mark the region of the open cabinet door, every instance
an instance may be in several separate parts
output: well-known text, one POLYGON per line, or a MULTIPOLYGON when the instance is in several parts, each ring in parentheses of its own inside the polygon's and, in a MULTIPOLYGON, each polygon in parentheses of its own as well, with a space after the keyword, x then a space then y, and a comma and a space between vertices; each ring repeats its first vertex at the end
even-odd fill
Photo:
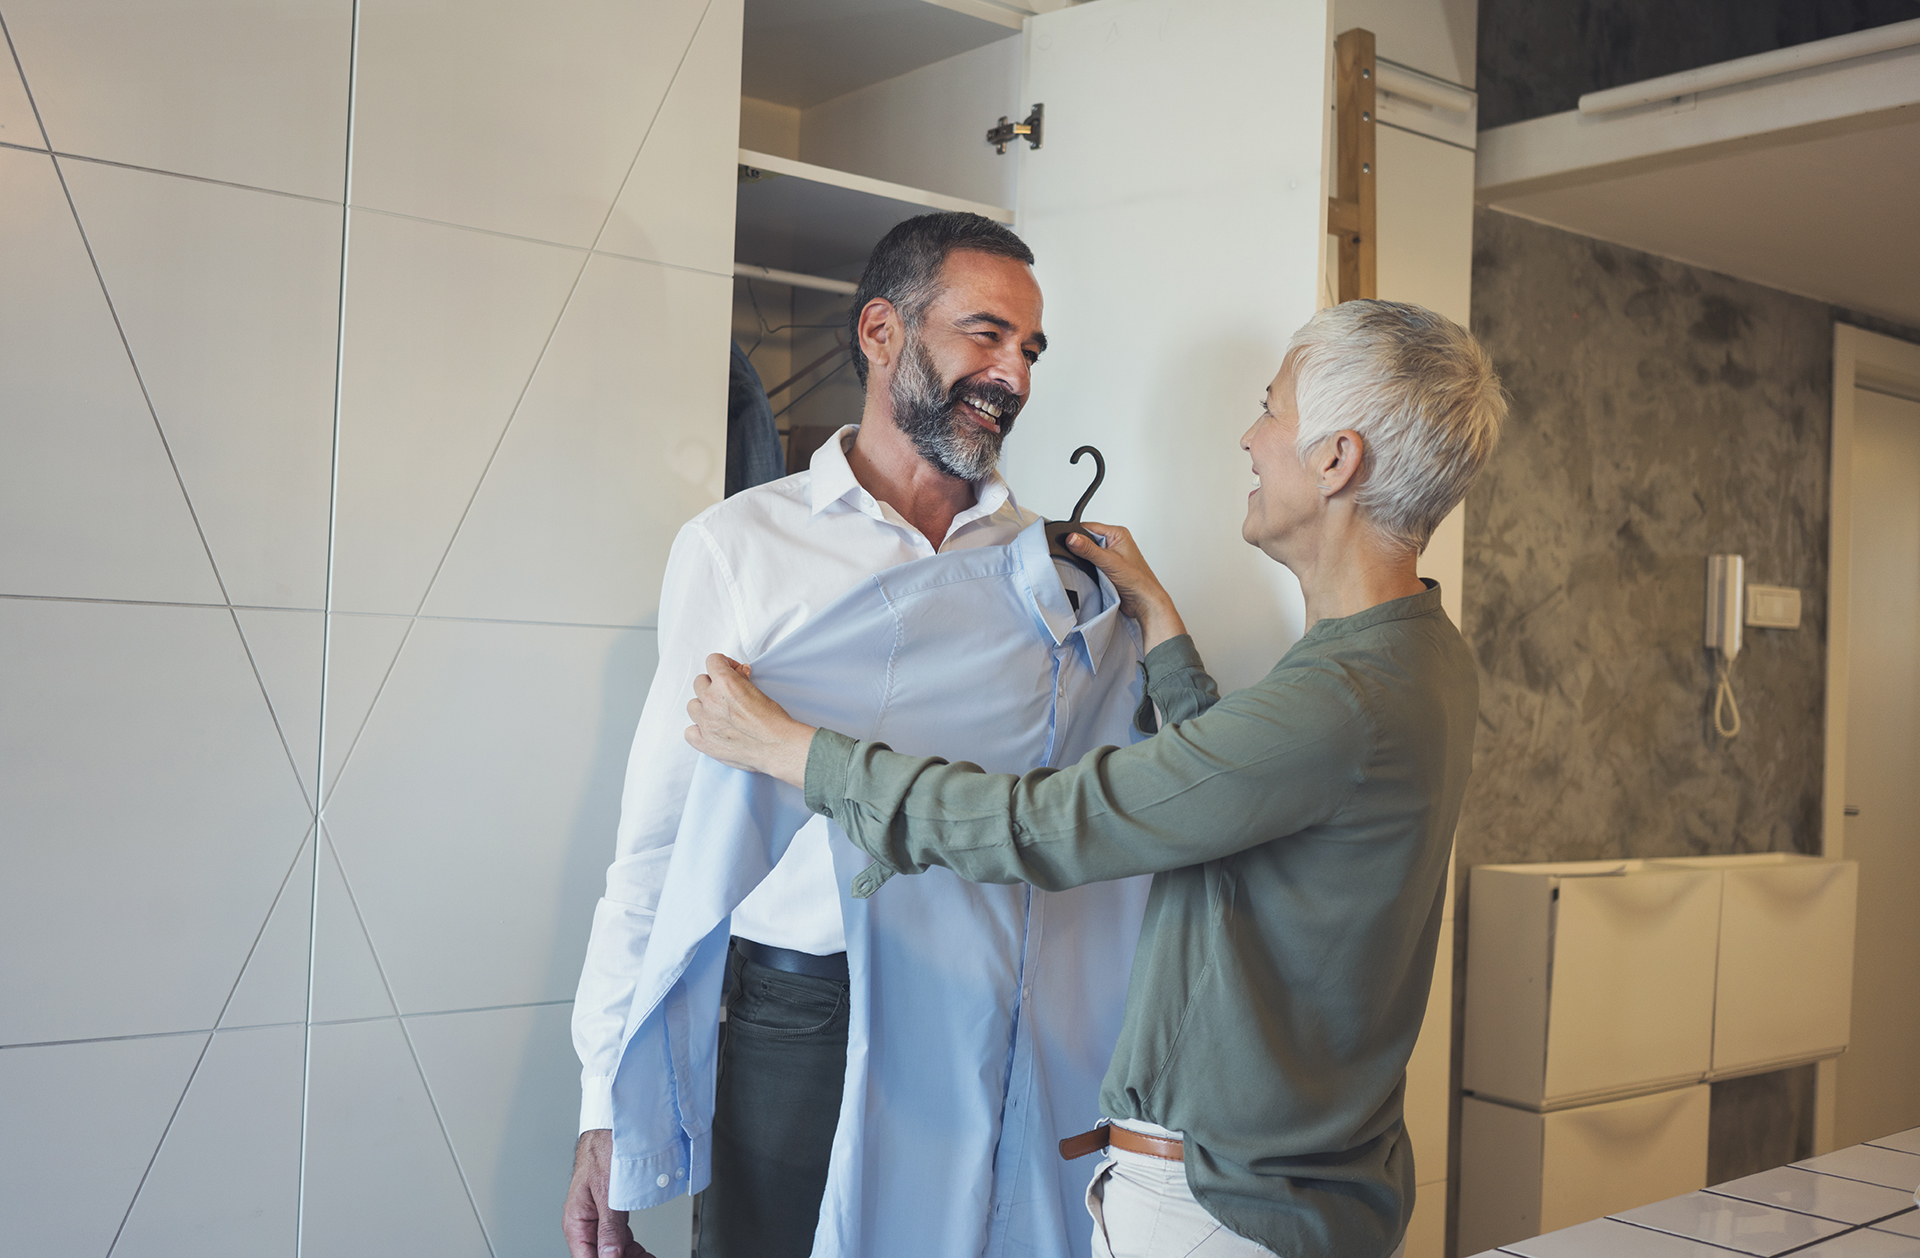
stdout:
POLYGON ((1035 373, 1033 403, 1006 448, 1009 478, 1026 506, 1051 518, 1066 518, 1092 474, 1067 462, 1076 446, 1094 443, 1107 458, 1108 475, 1086 518, 1128 525, 1176 600, 1223 692, 1262 677, 1302 630, 1302 602, 1291 574, 1240 540, 1251 464, 1237 446, 1278 366, 1287 337, 1315 310, 1326 210, 1322 156, 1328 105, 1329 10, 1325 0, 1094 0, 1027 19, 1022 105, 1045 104, 1043 147, 1021 149, 1016 228, 1035 251, 1051 346, 1035 373))

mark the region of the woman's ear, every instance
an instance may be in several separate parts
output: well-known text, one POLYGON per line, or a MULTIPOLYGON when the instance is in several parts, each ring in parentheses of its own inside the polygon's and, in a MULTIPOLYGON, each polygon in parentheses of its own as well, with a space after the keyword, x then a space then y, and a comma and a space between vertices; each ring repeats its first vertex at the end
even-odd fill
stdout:
POLYGON ((1330 496, 1340 493, 1356 480, 1364 457, 1365 439, 1355 430, 1341 430, 1320 444, 1311 467, 1318 485, 1330 496))

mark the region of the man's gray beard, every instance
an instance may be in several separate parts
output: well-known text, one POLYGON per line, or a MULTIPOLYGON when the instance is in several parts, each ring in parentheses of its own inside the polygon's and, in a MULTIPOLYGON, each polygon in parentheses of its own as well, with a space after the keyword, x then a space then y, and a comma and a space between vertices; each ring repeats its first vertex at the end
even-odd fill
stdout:
POLYGON ((1004 433, 994 433, 963 416, 951 390, 941 384, 937 368, 920 340, 909 332, 899 366, 889 386, 895 425, 912 441, 917 451, 936 469, 958 479, 977 482, 995 469, 1004 433))

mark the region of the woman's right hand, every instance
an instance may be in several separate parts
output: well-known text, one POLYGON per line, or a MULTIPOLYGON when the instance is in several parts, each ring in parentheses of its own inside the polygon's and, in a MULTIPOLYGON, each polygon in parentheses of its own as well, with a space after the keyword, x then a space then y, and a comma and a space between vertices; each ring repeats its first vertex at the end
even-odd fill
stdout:
POLYGON ((1140 624, 1148 653, 1165 640, 1187 633, 1177 608, 1141 554, 1129 531, 1122 526, 1085 522, 1083 526, 1101 538, 1106 545, 1095 545, 1079 534, 1068 534, 1066 541, 1075 554, 1090 561, 1112 582, 1121 600, 1121 610, 1140 624))

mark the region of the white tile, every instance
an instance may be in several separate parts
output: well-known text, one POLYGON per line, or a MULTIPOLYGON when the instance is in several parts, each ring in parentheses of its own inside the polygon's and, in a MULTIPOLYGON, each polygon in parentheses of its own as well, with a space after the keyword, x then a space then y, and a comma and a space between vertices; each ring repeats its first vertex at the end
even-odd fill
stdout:
POLYGON ((362 1258, 366 1255, 405 1254, 413 1258, 489 1258, 489 1248, 397 1018, 313 1028, 301 1251, 303 1258, 362 1258))
POLYGON ((307 1016, 314 847, 309 834, 287 875, 219 1022, 221 1027, 230 1028, 303 1021, 307 1016))
MULTIPOLYGON (((578 1107, 579 1063, 571 1045, 570 1003, 408 1018, 407 1025, 433 1098, 446 1126, 497 1254, 534 1254, 555 1247, 555 1204, 564 1198, 570 1176, 578 1107)), ((685 1258, 690 1245, 689 1202, 683 1198, 661 1208, 633 1214, 629 1221, 640 1243, 658 1258, 685 1258)))
POLYGON ((203 602, 221 602, 220 589, 118 333, 49 157, 0 148, 0 293, 0 396, 8 400, 0 415, 0 593, 203 602))
POLYGON ((27 80, 55 150, 333 200, 342 196, 353 6, 333 0, 157 5, 141 0, 9 0, 4 13, 27 80))
POLYGON ((209 1036, 202 1034, 0 1049, 0 1097, 7 1098, 0 1133, 0 1250, 11 1255, 105 1255, 150 1162, 209 1036))
POLYGON ((590 263, 424 607, 429 614, 599 624, 652 624, 668 547, 678 526, 722 496, 731 281, 700 273, 595 255, 590 263))
POLYGON ((1846 1230, 1849 1225, 1701 1192, 1697 1192, 1612 1215, 1617 1220, 1765 1258, 1796 1249, 1846 1230))
POLYGON ((622 189, 597 247, 612 253, 679 264, 730 276, 734 259, 734 215, 737 192, 737 142, 742 36, 741 0, 712 0, 622 189))
POLYGON ((1920 1239, 1889 1233, 1876 1229, 1861 1229, 1796 1252, 1795 1258, 1920 1258, 1920 1239))
POLYGON ((1599 1219, 1523 1241, 1502 1246, 1499 1252, 1529 1258, 1727 1258, 1727 1250, 1653 1230, 1636 1227, 1610 1219, 1599 1219))
POLYGON ((1920 1128, 1913 1128, 1865 1142, 1874 1146, 1892 1149, 1920 1155, 1920 1128))
POLYGON ((530 7, 510 0, 362 0, 356 74, 355 204, 552 241, 590 245, 610 209, 690 40, 707 0, 593 0, 561 6, 530 7))
POLYGON ((45 148, 45 138, 34 115, 30 100, 14 63, 8 43, 0 38, 0 143, 45 148))
POLYGON ((626 753, 656 658, 651 632, 423 620, 418 625, 328 805, 327 826, 350 879, 371 939, 403 1014, 571 999, 591 917, 611 854, 626 753))
POLYGON ((1913 1208, 1911 1196, 1900 1191, 1791 1167, 1780 1167, 1711 1187, 1710 1192, 1858 1226, 1913 1208))
POLYGON ((230 993, 311 819, 228 611, 217 609, 0 599, 0 708, 8 714, 0 735, 0 972, 0 1043, 137 1034, 211 1027, 230 993))
POLYGON ((1910 1193, 1920 1191, 1920 1155, 1869 1145, 1857 1145, 1792 1164, 1809 1170, 1901 1190, 1910 1193))
POLYGON ((335 615, 330 620, 326 682, 325 754, 328 792, 353 752, 362 729, 400 653, 414 621, 407 616, 335 615))
POLYGON ((268 193, 80 161, 62 166, 79 217, 148 395, 230 598, 238 604, 319 608, 324 606, 339 301, 342 213, 339 207, 268 193))
POLYGON ((325 624, 322 612, 256 609, 235 611, 246 646, 269 703, 274 721, 287 748, 290 771, 295 773, 311 800, 319 757, 321 680, 325 624))
POLYGON ((317 908, 314 916, 311 1015, 314 1022, 393 1016, 395 1010, 384 978, 366 933, 363 919, 331 843, 320 845, 317 908))
POLYGON ((1920 1210, 1909 1210, 1908 1212, 1880 1222, 1874 1225, 1875 1229, 1915 1238, 1920 1238, 1920 1210))
POLYGON ((414 614, 562 311, 585 257, 581 252, 375 214, 354 212, 349 247, 338 511, 334 566, 334 610, 414 614))
POLYGON ((297 1025, 217 1032, 191 1082, 112 1252, 119 1258, 200 1258, 211 1253, 293 1257, 299 1188, 305 1028, 297 1025))

